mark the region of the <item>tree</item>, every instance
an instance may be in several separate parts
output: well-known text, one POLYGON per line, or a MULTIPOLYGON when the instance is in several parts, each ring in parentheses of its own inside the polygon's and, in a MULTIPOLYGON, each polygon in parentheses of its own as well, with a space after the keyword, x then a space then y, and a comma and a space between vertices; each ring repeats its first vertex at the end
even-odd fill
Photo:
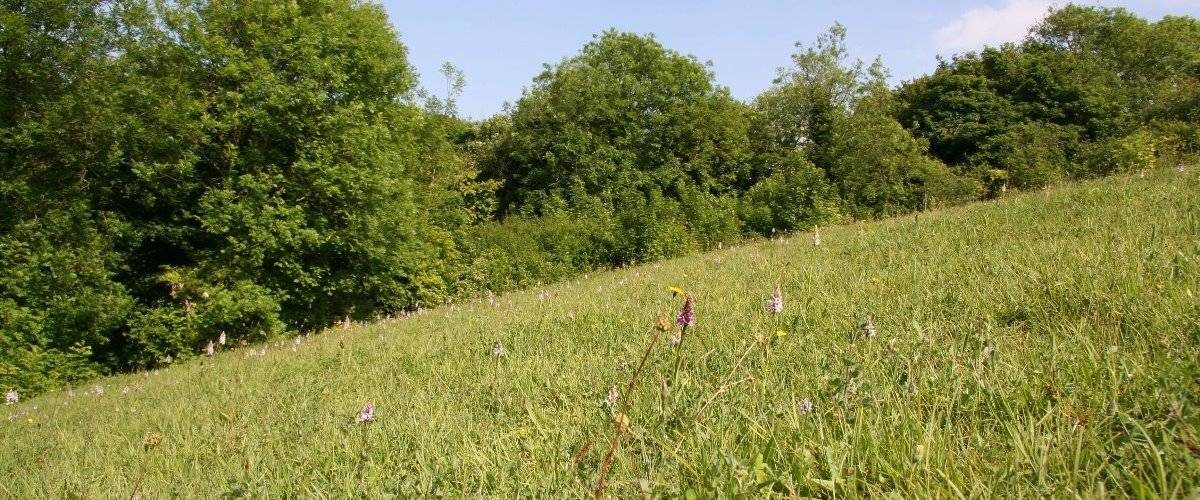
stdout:
POLYGON ((609 208, 627 190, 665 194, 673 200, 680 197, 673 189, 677 182, 691 183, 706 193, 720 194, 732 191, 747 174, 747 141, 744 108, 729 96, 727 89, 714 85, 711 71, 695 59, 666 49, 651 37, 606 30, 589 43, 576 56, 544 69, 514 108, 511 132, 501 146, 501 161, 485 174, 504 183, 500 190, 500 210, 505 213, 520 212, 541 213, 553 205, 552 199, 562 199, 569 205, 577 203, 576 194, 595 197, 609 208))
POLYGON ((0 251, 7 259, 0 273, 0 316, 22 319, 0 334, 70 356, 82 356, 105 370, 150 366, 189 355, 223 331, 235 338, 260 339, 288 329, 314 329, 349 316, 360 318, 443 301, 454 289, 459 228, 472 218, 463 205, 464 189, 475 178, 449 139, 452 122, 422 111, 413 98, 416 77, 382 7, 352 0, 216 2, 119 0, 112 2, 71 2, 57 6, 25 3, 4 17, 0 73, 6 81, 48 89, 14 97, 0 108, 0 151, 5 208, 17 207, 0 220, 0 251), (96 306, 80 307, 77 320, 52 322, 67 300, 83 298, 96 306), (39 286, 33 269, 61 269, 63 287, 39 286), (48 322, 54 329, 34 329, 34 320, 48 322))

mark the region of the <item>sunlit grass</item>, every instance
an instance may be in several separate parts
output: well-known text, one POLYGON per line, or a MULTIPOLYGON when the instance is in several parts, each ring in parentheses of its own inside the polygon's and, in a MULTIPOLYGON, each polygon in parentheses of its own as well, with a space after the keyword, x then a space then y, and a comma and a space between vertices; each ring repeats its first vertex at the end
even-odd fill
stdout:
POLYGON ((108 378, 87 386, 6 406, 0 426, 0 497, 12 497, 297 496, 428 495, 591 496, 623 412, 629 421, 612 456, 604 493, 613 496, 715 494, 938 497, 979 496, 1194 496, 1200 493, 1200 299, 1200 175, 1170 169, 1137 178, 1113 178, 932 213, 822 229, 820 246, 807 234, 589 276, 568 283, 429 310, 417 316, 325 332, 302 339, 227 351, 165 371, 108 378), (697 321, 677 351, 670 346, 674 332, 654 328, 657 319, 673 321, 683 301, 670 287, 695 295, 697 321), (632 393, 625 389, 653 337, 654 344, 632 393), (764 307, 779 284, 785 308, 777 315, 764 307), (366 402, 374 402, 373 422, 357 423, 366 402), (863 326, 872 315, 876 336, 866 336, 863 326))

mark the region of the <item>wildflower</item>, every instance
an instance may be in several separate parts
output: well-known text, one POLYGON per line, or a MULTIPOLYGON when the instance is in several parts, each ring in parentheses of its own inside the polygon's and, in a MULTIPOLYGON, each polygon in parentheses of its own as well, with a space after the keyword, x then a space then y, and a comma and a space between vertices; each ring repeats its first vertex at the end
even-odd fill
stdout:
POLYGON ((166 364, 170 365, 173 361, 173 357, 170 355, 168 355, 163 359, 165 365, 166 364))
POLYGON ((687 328, 695 325, 695 315, 694 298, 691 294, 687 294, 684 305, 680 312, 677 315, 676 322, 680 327, 687 328))
POLYGON ((819 226, 814 225, 814 229, 813 242, 814 246, 821 246, 821 238, 819 226))
POLYGON ((75 397, 75 393, 73 389, 74 388, 68 388, 66 392, 67 397, 69 398, 73 398, 75 397))
POLYGON ((778 338, 786 337, 789 334, 785 331, 783 330, 779 330, 775 333, 775 337, 778 338))
POLYGON ((619 393, 617 385, 613 385, 608 392, 605 402, 610 409, 615 408, 619 398, 619 393))
POLYGON ((213 356, 214 352, 214 343, 210 340, 205 347, 205 352, 206 356, 213 356))
POLYGON ((1176 168, 1177 172, 1182 173, 1185 171, 1185 166, 1183 163, 1179 163, 1176 168))
POLYGON ((130 389, 128 386, 124 386, 122 389, 122 394, 124 395, 128 395, 130 391, 130 389))
POLYGON ((812 412, 813 408, 813 404, 811 400, 806 398, 798 404, 798 409, 801 414, 807 414, 812 412))
POLYGON ((685 292, 682 288, 673 286, 668 289, 672 292, 673 297, 686 294, 685 293, 685 292))
POLYGON ((497 340, 493 347, 492 353, 495 357, 499 358, 503 358, 507 356, 507 350, 501 340, 497 340))
POLYGON ((93 393, 97 396, 100 396, 104 394, 104 390, 103 386, 99 385, 95 385, 93 389, 93 393))
POLYGON ((874 314, 868 316, 866 322, 862 326, 862 331, 865 336, 869 338, 875 337, 877 332, 876 327, 874 321, 874 314))
POLYGON ((778 314, 782 313, 783 309, 783 299, 781 289, 778 285, 775 288, 774 294, 769 302, 769 310, 774 314, 778 314))
POLYGON ((361 423, 372 422, 374 419, 374 415, 375 407, 372 401, 368 401, 360 411, 356 419, 356 423, 361 423))
POLYGON ((298 350, 302 343, 301 338, 297 337, 293 339, 292 347, 292 351, 294 352, 298 350))
POLYGON ((226 344, 226 333, 225 331, 221 331, 218 338, 218 344, 219 344, 223 346, 226 344))
POLYGON ((671 339, 671 343, 672 347, 678 347, 682 342, 682 338, 683 336, 682 331, 676 331, 673 335, 671 339))
POLYGON ((15 404, 19 402, 19 397, 17 392, 13 389, 9 389, 6 394, 5 401, 5 405, 10 405, 15 404))

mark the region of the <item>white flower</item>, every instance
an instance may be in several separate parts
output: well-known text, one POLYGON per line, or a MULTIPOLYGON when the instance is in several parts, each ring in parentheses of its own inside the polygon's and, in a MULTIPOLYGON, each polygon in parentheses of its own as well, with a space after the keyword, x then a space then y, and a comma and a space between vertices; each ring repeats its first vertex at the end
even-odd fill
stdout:
POLYGON ((210 356, 210 357, 214 355, 214 343, 210 340, 205 347, 205 352, 206 356, 210 356))
POLYGON ((100 396, 104 394, 104 388, 100 385, 95 385, 93 389, 93 392, 96 396, 100 396))
POLYGON ((868 315, 866 322, 862 326, 862 330, 865 336, 872 338, 876 336, 877 332, 875 324, 873 315, 868 315))
POLYGON ((812 412, 813 408, 813 404, 811 400, 807 398, 803 399, 798 405, 799 412, 802 414, 807 414, 812 412))
POLYGON ((497 340, 494 345, 492 353, 495 357, 499 358, 503 358, 507 356, 507 351, 502 341, 497 340))
POLYGON ((6 394, 5 401, 5 405, 10 405, 15 404, 19 402, 19 396, 15 389, 9 389, 6 394))
POLYGON ((226 333, 225 331, 221 331, 218 338, 218 344, 223 345, 227 344, 226 343, 226 333))
POLYGON ((375 407, 373 402, 368 401, 360 411, 356 419, 356 423, 361 423, 372 422, 374 419, 374 413, 375 407))
POLYGON ((783 298, 781 289, 777 284, 773 295, 769 302, 768 309, 774 314, 779 314, 783 312, 783 298))

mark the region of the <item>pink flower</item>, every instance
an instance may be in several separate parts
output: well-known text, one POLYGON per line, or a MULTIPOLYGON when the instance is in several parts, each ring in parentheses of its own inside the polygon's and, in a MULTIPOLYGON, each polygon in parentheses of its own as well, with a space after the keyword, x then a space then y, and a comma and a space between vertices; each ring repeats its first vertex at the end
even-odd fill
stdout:
POLYGON ((687 294, 683 308, 677 315, 676 322, 681 327, 686 328, 694 326, 696 320, 695 315, 694 297, 690 294, 687 294))
POLYGON ((227 344, 226 343, 226 333, 223 331, 221 331, 218 338, 218 344, 223 345, 227 344))
POLYGON ((206 356, 210 356, 210 357, 214 355, 214 343, 210 340, 205 347, 205 352, 206 356))
POLYGON ((372 422, 374 419, 374 415, 375 407, 373 402, 368 401, 361 410, 356 419, 356 423, 361 423, 372 422))
POLYGON ((18 394, 15 389, 11 389, 6 392, 5 403, 6 405, 10 405, 15 404, 19 402, 19 398, 18 394))
POLYGON ((769 310, 775 314, 779 314, 783 312, 783 299, 781 290, 778 284, 775 289, 774 293, 769 303, 769 310))

